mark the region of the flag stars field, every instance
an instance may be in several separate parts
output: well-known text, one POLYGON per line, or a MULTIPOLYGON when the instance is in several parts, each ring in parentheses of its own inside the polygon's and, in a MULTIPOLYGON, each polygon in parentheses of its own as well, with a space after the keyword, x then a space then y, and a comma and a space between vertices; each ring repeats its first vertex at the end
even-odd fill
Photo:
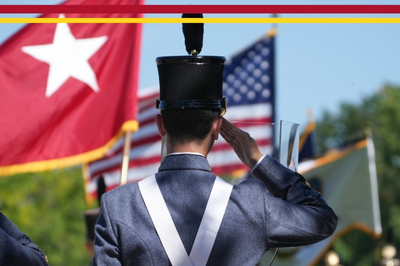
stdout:
POLYGON ((230 75, 226 74, 226 78, 223 86, 225 94, 228 96, 228 104, 233 102, 240 105, 240 101, 255 101, 253 102, 264 101, 261 99, 267 99, 271 94, 269 90, 269 85, 270 79, 267 73, 270 66, 268 62, 271 55, 268 46, 270 43, 270 38, 264 38, 251 48, 241 52, 234 60, 227 60, 226 65, 226 73, 230 72, 230 75))

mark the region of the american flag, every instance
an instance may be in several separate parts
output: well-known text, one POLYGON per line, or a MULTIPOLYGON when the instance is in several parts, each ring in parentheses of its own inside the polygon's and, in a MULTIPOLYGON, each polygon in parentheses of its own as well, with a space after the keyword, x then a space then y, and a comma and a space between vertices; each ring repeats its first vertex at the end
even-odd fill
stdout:
MULTIPOLYGON (((272 154, 273 150, 274 136, 274 127, 270 124, 274 123, 274 101, 275 97, 274 82, 274 37, 265 36, 234 56, 226 62, 224 73, 223 93, 227 100, 228 106, 225 118, 250 134, 256 141, 264 154, 272 154)), ((239 159, 224 140, 221 137, 215 144, 208 157, 212 171, 219 176, 230 175, 238 177, 243 176, 248 169, 239 159)))
MULTIPOLYGON (((273 154, 274 130, 272 124, 274 120, 274 37, 266 35, 228 60, 225 65, 224 75, 223 92, 228 104, 227 112, 224 117, 250 134, 257 142, 264 154, 273 154)), ((159 111, 154 107, 159 94, 158 88, 139 90, 138 95, 139 102, 138 113, 139 130, 132 135, 131 139, 130 160, 127 181, 133 183, 157 172, 161 158, 161 138, 158 133, 155 123, 155 116, 159 111)), ((123 145, 124 140, 122 137, 112 148, 105 158, 91 163, 84 166, 84 172, 86 191, 89 200, 97 198, 97 183, 99 178, 104 178, 107 192, 119 185, 120 180, 123 145)), ((242 164, 228 144, 220 137, 216 142, 207 157, 213 172, 220 176, 230 175, 235 176, 243 176, 249 169, 242 164)))

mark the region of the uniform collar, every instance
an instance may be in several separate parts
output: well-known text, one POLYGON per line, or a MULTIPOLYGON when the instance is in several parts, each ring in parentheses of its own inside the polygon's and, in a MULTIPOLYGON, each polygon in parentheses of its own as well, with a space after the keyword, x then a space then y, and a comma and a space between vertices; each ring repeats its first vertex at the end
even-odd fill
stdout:
POLYGON ((166 156, 181 155, 183 154, 188 155, 186 154, 193 155, 197 155, 205 157, 203 154, 195 152, 177 152, 175 153, 171 153, 166 156))

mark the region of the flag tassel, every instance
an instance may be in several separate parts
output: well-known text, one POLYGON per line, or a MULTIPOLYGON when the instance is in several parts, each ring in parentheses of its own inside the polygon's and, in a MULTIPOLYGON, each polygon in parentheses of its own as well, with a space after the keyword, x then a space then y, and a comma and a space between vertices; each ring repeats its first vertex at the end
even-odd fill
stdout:
POLYGON ((131 133, 132 133, 129 129, 125 134, 124 147, 123 152, 123 156, 121 168, 120 186, 121 186, 127 183, 127 178, 129 162, 129 158, 131 142, 131 133))

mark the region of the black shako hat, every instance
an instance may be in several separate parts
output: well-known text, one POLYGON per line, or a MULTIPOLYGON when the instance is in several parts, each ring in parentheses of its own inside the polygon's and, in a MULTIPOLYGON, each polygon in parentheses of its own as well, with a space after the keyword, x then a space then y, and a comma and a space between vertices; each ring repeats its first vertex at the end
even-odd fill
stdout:
MULTIPOLYGON (((226 111, 226 100, 222 95, 223 76, 225 57, 219 56, 198 56, 202 48, 203 32, 203 23, 183 23, 183 31, 185 38, 186 51, 191 55, 187 56, 175 56, 157 57, 156 60, 159 76, 160 98, 156 104, 157 109, 163 110, 172 109, 216 109, 221 111, 221 117, 226 111)), ((203 18, 202 14, 183 14, 182 18, 203 18)))

